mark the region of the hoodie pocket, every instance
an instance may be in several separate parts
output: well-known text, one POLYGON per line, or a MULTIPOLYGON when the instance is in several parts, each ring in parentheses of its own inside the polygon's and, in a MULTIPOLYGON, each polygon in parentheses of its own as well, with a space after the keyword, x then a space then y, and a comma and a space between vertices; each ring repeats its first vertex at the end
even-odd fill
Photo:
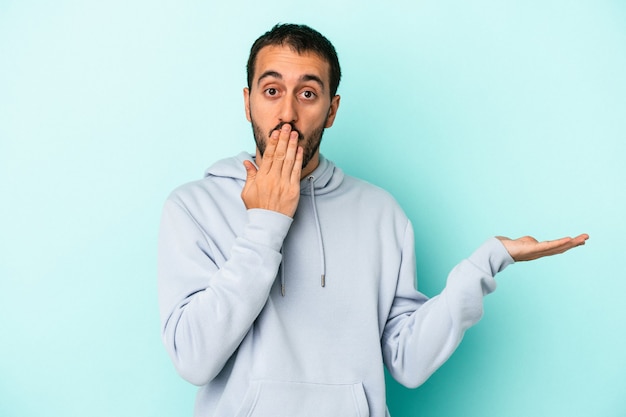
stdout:
POLYGON ((252 381, 243 401, 242 405, 235 417, 326 417, 330 416, 353 417, 369 417, 369 410, 362 383, 350 384, 322 384, 260 380, 262 381, 252 381))

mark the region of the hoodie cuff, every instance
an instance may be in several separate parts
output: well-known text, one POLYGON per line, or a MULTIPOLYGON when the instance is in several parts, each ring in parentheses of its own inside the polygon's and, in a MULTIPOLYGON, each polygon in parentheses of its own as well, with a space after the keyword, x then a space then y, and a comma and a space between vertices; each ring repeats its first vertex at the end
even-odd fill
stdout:
POLYGON ((489 273, 493 277, 498 273, 505 269, 509 265, 515 262, 499 239, 493 237, 488 240, 482 245, 468 258, 470 262, 480 269, 489 273))
POLYGON ((250 241, 270 248, 276 251, 280 251, 293 219, 280 213, 274 211, 261 209, 248 209, 248 223, 245 229, 242 237, 250 241))

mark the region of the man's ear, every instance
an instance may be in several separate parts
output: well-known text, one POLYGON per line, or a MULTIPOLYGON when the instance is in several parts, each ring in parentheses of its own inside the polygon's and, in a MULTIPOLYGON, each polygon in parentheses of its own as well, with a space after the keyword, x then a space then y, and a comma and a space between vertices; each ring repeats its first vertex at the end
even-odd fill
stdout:
POLYGON ((246 117, 249 122, 251 122, 250 109, 250 89, 246 86, 243 90, 244 101, 246 117))
POLYGON ((334 95, 336 96, 332 97, 329 111, 326 122, 324 127, 327 128, 331 127, 333 124, 339 107, 340 101, 340 96, 338 95, 334 95))

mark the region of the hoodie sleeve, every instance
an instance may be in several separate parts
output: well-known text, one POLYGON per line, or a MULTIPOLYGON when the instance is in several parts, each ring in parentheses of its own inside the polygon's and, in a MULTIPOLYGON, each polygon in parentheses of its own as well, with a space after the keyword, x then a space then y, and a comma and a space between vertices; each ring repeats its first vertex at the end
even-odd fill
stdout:
POLYGON ((179 374, 191 383, 198 385, 206 384, 218 374, 237 348, 265 304, 281 260, 280 248, 291 224, 291 218, 278 213, 257 209, 248 210, 246 224, 240 236, 236 237, 228 259, 218 267, 207 236, 187 210, 177 202, 170 199, 165 204, 162 217, 158 245, 158 290, 163 342, 179 374))
POLYGON ((483 297, 496 289, 494 276, 514 261, 497 238, 491 238, 482 245, 468 258, 459 263, 449 274, 446 286, 440 294, 430 299, 415 290, 415 271, 414 238, 412 227, 409 222, 403 247, 403 259, 399 274, 395 297, 382 338, 383 352, 385 363, 392 376, 403 385, 413 388, 422 384, 449 358, 461 341, 466 330, 478 322, 483 313, 483 297))

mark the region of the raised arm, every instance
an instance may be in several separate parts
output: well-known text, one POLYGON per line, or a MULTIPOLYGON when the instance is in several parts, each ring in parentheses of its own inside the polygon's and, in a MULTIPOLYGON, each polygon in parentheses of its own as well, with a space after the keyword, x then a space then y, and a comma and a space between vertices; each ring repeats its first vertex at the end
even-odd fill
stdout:
MULTIPOLYGON (((396 380, 409 387, 415 387, 421 384, 447 360, 461 341, 466 330, 479 321, 483 313, 483 297, 496 289, 495 275, 514 261, 526 261, 561 253, 585 243, 589 236, 584 233, 574 238, 564 238, 552 241, 540 242, 529 236, 513 240, 503 237, 489 239, 468 258, 459 263, 449 274, 446 286, 441 294, 429 299, 409 287, 413 282, 413 265, 404 265, 400 272, 396 296, 383 336, 383 350, 386 365, 396 380)), ((412 250, 412 232, 404 243, 409 256, 412 250)))
POLYGON ((241 197, 248 212, 243 211, 240 200, 224 198, 225 194, 234 197, 240 190, 234 186, 227 192, 221 189, 214 198, 206 190, 184 197, 176 195, 168 199, 164 207, 159 238, 158 260, 159 298, 164 344, 178 372, 191 383, 202 386, 218 375, 250 329, 266 302, 275 279, 282 257, 280 251, 291 224, 298 202, 302 154, 288 129, 274 132, 268 143, 265 155, 258 169, 246 160, 247 179, 241 197))

